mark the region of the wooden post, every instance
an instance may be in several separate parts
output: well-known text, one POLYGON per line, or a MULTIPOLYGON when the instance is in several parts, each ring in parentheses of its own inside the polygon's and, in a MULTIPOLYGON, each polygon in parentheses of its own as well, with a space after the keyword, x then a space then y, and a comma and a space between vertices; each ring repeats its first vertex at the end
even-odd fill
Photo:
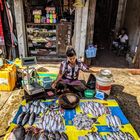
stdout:
MULTIPOLYGON (((90 0, 89 3, 89 11, 88 15, 87 28, 87 35, 86 42, 86 46, 90 44, 93 44, 94 28, 94 25, 95 21, 94 23, 95 18, 96 6, 96 0, 90 0)), ((91 59, 85 59, 85 63, 88 65, 92 64, 91 63, 91 59)))
POLYGON ((89 4, 89 0, 87 0, 84 7, 83 6, 82 13, 82 18, 81 22, 82 22, 81 26, 81 30, 80 35, 81 33, 80 39, 79 54, 79 58, 83 60, 81 61, 84 61, 85 51, 86 42, 87 32, 87 26, 88 14, 89 4))
POLYGON ((26 42, 25 27, 24 14, 23 5, 23 1, 21 0, 14 0, 15 17, 16 24, 17 34, 18 42, 19 52, 19 56, 23 56, 23 57, 27 56, 27 47, 26 42))
POLYGON ((126 9, 127 0, 119 0, 118 9, 117 17, 116 22, 116 31, 118 32, 121 27, 123 26, 124 22, 125 15, 126 9))
POLYGON ((73 45, 77 54, 78 59, 80 57, 79 54, 80 39, 81 33, 81 24, 82 12, 82 8, 76 8, 75 13, 75 25, 74 32, 73 41, 73 45))

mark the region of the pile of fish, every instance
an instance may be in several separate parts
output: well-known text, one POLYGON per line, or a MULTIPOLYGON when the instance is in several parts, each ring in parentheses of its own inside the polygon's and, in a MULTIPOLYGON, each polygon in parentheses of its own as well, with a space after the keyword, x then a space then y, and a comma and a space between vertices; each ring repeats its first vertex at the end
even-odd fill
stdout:
POLYGON ((7 140, 68 140, 68 136, 63 132, 62 133, 58 132, 52 133, 54 132, 43 131, 33 127, 29 128, 28 127, 25 131, 24 127, 20 126, 16 128, 12 131, 7 140))
POLYGON ((104 114, 110 114, 110 112, 109 108, 104 106, 103 104, 91 101, 87 101, 89 102, 84 102, 80 107, 83 112, 87 114, 92 114, 94 118, 95 117, 98 117, 103 115, 104 114))
POLYGON ((63 117, 63 113, 59 111, 51 110, 50 110, 44 114, 42 115, 44 116, 36 118, 35 123, 38 128, 46 130, 50 132, 54 132, 58 131, 63 132, 65 129, 64 121, 62 120, 64 120, 63 117))
POLYGON ((103 137, 104 140, 136 140, 134 138, 130 133, 126 132, 119 131, 117 132, 113 132, 109 134, 108 135, 103 137))
POLYGON ((124 134, 122 131, 117 131, 119 132, 113 132, 109 134, 105 135, 107 136, 102 136, 97 132, 89 133, 85 136, 80 136, 79 135, 78 140, 135 140, 133 136, 129 133, 125 132, 124 134))
POLYGON ((25 131, 24 127, 20 126, 19 126, 14 129, 13 130, 10 134, 8 138, 6 139, 9 140, 24 140, 25 135, 25 131))
POLYGON ((48 106, 47 106, 42 102, 39 100, 37 101, 36 101, 28 103, 24 106, 22 106, 22 113, 18 116, 17 120, 17 124, 24 126, 24 125, 28 123, 29 125, 33 125, 34 122, 36 117, 37 116, 41 113, 47 112, 46 111, 48 108, 48 106))
MULTIPOLYGON (((88 135, 83 136, 79 136, 78 139, 79 140, 103 140, 103 139, 98 132, 94 132, 90 133, 86 134, 88 135)), ((108 140, 109 140, 109 139, 108 138, 108 140)))
POLYGON ((121 122, 120 118, 115 115, 114 116, 112 115, 107 115, 106 118, 106 120, 108 127, 111 127, 119 130, 119 127, 122 125, 121 122))
POLYGON ((93 127, 92 126, 96 121, 97 120, 93 118, 89 118, 86 114, 79 113, 81 114, 78 114, 74 117, 73 122, 73 123, 76 127, 78 130, 89 130, 93 127))

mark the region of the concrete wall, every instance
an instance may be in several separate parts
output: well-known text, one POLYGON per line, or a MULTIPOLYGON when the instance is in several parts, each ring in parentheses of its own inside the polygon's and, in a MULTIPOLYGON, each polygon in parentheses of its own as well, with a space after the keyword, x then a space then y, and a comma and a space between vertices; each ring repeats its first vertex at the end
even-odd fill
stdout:
POLYGON ((24 15, 23 4, 23 0, 14 0, 15 17, 16 24, 17 34, 18 44, 19 50, 19 54, 20 58, 22 55, 23 57, 27 56, 27 47, 26 40, 25 25, 24 15))
POLYGON ((131 49, 132 53, 135 49, 136 45, 138 45, 139 40, 140 36, 140 0, 128 0, 127 3, 125 18, 124 24, 127 29, 128 29, 129 39, 129 43, 131 47, 131 49))

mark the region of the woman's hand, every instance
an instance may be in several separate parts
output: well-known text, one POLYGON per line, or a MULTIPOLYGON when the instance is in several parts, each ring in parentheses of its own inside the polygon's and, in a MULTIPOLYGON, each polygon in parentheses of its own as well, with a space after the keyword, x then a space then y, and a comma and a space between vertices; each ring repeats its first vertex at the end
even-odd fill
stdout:
POLYGON ((53 82, 51 86, 53 90, 54 88, 55 90, 56 84, 56 82, 53 82))

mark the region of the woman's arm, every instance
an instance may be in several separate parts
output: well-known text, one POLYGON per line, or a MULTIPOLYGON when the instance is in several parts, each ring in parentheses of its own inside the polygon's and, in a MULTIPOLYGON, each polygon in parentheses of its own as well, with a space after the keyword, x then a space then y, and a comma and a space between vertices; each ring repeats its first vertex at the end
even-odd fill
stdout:
POLYGON ((59 80, 60 81, 61 80, 63 75, 64 75, 65 68, 63 63, 61 63, 59 73, 55 81, 53 82, 52 87, 53 88, 55 88, 59 80))
POLYGON ((53 83, 51 87, 54 89, 56 86, 58 82, 58 81, 62 79, 63 74, 61 74, 59 73, 56 79, 53 83))

